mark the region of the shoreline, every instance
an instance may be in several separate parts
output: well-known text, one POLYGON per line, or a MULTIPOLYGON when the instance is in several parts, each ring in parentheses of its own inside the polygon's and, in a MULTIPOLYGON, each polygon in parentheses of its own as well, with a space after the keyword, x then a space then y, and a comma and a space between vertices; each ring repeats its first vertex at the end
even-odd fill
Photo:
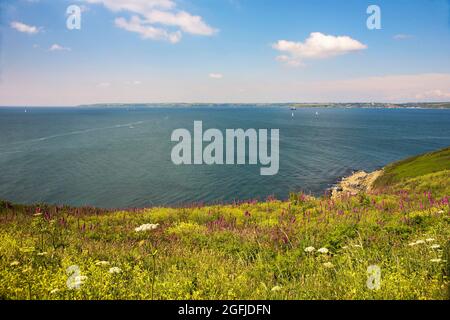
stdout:
POLYGON ((384 169, 381 169, 368 173, 363 170, 354 171, 351 175, 343 177, 340 181, 337 182, 334 186, 330 188, 331 194, 331 198, 334 199, 338 198, 344 195, 349 196, 354 196, 362 192, 368 192, 372 191, 373 184, 378 177, 383 173, 384 169))

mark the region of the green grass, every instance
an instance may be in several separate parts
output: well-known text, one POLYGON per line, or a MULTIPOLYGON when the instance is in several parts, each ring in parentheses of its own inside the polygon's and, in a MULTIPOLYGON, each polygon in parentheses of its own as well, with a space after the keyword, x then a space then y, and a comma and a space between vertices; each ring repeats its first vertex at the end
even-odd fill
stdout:
POLYGON ((388 186, 394 186, 410 179, 419 177, 438 172, 442 172, 447 170, 443 177, 446 175, 447 183, 449 182, 450 172, 449 174, 450 166, 450 146, 444 149, 410 158, 388 165, 385 169, 383 175, 376 180, 374 184, 375 188, 380 188, 388 186))
POLYGON ((22 206, 0 201, 0 298, 5 299, 449 299, 450 217, 448 171, 435 154, 399 163, 391 169, 401 175, 394 187, 371 193, 334 200, 310 197, 303 194, 292 194, 289 201, 270 200, 232 205, 196 206, 185 208, 153 208, 134 211, 113 212, 91 208, 75 208, 40 205, 22 206), (380 287, 375 290, 366 284, 372 280, 367 268, 375 265, 381 269, 380 287), (421 176, 402 174, 402 166, 421 169, 421 176), (139 232, 134 229, 144 224, 155 224, 155 229, 139 232), (326 248, 329 253, 319 253, 318 248, 326 248), (73 287, 73 280, 79 280, 79 287, 73 287), (316 249, 311 252, 305 249, 311 246, 316 249))

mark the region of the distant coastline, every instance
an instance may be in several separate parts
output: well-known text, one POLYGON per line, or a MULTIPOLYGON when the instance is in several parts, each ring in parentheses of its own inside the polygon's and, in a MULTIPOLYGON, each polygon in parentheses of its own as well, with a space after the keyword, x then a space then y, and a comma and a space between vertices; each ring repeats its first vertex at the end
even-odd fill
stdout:
POLYGON ((298 103, 292 102, 290 103, 115 103, 93 104, 79 105, 76 107, 131 107, 129 106, 138 107, 216 107, 220 106, 225 107, 268 107, 305 108, 362 108, 397 109, 450 109, 450 102, 439 102, 407 103, 385 103, 379 102, 369 103, 365 102, 359 103, 298 103))
POLYGON ((160 103, 154 102, 156 103, 100 103, 73 105, 57 106, 40 106, 26 105, 20 106, 4 105, 0 105, 0 108, 49 108, 53 107, 64 108, 128 108, 126 107, 150 108, 171 107, 178 108, 201 107, 227 107, 231 108, 248 107, 256 108, 273 107, 298 109, 307 108, 345 108, 350 109, 354 108, 365 109, 450 109, 450 102, 421 102, 399 103, 369 102, 335 103, 298 103, 294 102, 280 103, 195 103, 175 102, 171 103, 165 102, 160 103))

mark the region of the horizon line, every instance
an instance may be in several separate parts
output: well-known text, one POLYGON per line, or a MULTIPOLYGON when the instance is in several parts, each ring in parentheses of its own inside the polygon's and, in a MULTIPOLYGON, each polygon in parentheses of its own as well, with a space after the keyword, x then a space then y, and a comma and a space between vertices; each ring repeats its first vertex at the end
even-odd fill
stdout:
POLYGON ((212 105, 286 105, 290 105, 294 104, 299 105, 322 105, 331 104, 329 105, 360 104, 385 105, 396 105, 419 104, 450 104, 450 101, 420 101, 398 102, 364 102, 361 101, 357 102, 128 102, 122 103, 118 102, 98 103, 91 103, 71 105, 0 105, 0 108, 53 108, 53 107, 70 108, 96 106, 103 106, 142 105, 212 105))

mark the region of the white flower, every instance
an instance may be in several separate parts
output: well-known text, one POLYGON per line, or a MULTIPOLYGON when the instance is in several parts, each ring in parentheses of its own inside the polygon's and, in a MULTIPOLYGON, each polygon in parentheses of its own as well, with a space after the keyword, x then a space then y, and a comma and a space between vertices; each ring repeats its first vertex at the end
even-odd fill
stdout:
POLYGON ((278 291, 282 290, 282 287, 281 286, 275 286, 270 290, 272 291, 276 292, 274 291, 278 291))
POLYGON ((426 242, 432 242, 436 240, 433 238, 428 238, 427 237, 426 242))
POLYGON ((153 230, 159 227, 159 224, 144 224, 134 229, 137 232, 143 232, 153 230))
POLYGON ((328 254, 329 252, 330 251, 326 248, 324 247, 317 250, 319 253, 325 254, 328 254))
POLYGON ((329 268, 333 268, 334 266, 331 262, 327 262, 323 264, 324 267, 329 268))
POLYGON ((432 249, 439 249, 440 247, 440 245, 436 244, 433 245, 429 247, 432 249))
POLYGON ((122 272, 122 270, 120 268, 116 267, 112 267, 109 269, 109 273, 113 274, 117 274, 122 272))
POLYGON ((316 250, 314 247, 310 246, 308 248, 307 246, 304 250, 305 252, 310 253, 316 250))
POLYGON ((438 210, 438 214, 443 214, 444 212, 444 210, 440 210, 439 212, 438 210))
POLYGON ((423 240, 418 240, 417 239, 416 244, 423 244, 426 242, 423 240))
POLYGON ((412 243, 407 244, 410 246, 414 246, 418 243, 415 242, 412 242, 412 243))
POLYGON ((100 266, 104 266, 109 265, 109 262, 107 261, 97 261, 95 264, 95 265, 100 266))

